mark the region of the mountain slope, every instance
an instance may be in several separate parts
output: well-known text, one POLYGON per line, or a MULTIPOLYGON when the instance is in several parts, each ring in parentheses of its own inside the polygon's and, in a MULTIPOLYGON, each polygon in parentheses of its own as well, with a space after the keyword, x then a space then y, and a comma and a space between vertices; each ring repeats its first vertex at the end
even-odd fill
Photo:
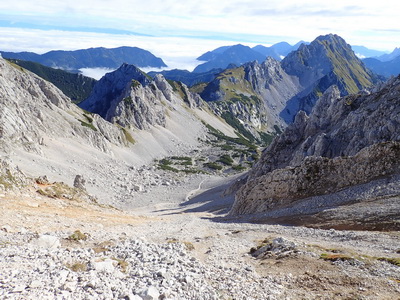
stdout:
POLYGON ((74 103, 78 103, 85 99, 89 96, 94 85, 96 80, 82 75, 68 72, 59 69, 55 69, 48 67, 44 66, 38 63, 27 61, 22 60, 10 59, 11 62, 16 64, 34 73, 44 79, 52 83, 61 90, 62 90, 64 94, 70 98, 74 103))
POLYGON ((285 73, 280 66, 279 62, 271 58, 267 58, 262 64, 255 62, 245 64, 238 68, 228 69, 222 72, 212 81, 200 90, 200 96, 207 101, 217 114, 221 116, 237 129, 244 136, 251 139, 256 139, 260 142, 268 143, 271 138, 271 134, 274 134, 286 125, 279 119, 279 114, 286 104, 287 100, 295 96, 300 90, 298 79, 285 73))
POLYGON ((339 216, 335 208, 352 203, 360 203, 361 207, 366 205, 364 201, 377 201, 386 198, 387 204, 379 204, 382 211, 370 217, 369 221, 365 220, 365 228, 398 228, 399 206, 391 206, 393 195, 400 195, 399 179, 400 175, 400 135, 397 129, 400 123, 400 108, 399 104, 400 94, 400 76, 370 94, 358 94, 340 98, 340 90, 336 87, 332 87, 319 99, 309 118, 302 111, 297 115, 294 123, 268 147, 257 164, 250 173, 246 183, 238 192, 231 215, 260 213, 258 218, 265 220, 269 219, 278 222, 295 222, 293 217, 302 214, 303 223, 312 224, 340 224, 351 227, 368 216, 359 214, 353 221, 351 216, 346 214, 339 216), (332 210, 329 214, 321 212, 328 208, 332 210), (333 220, 328 221, 328 214, 333 220), (335 222, 336 216, 340 219, 335 222))
POLYGON ((294 116, 299 110, 303 110, 309 113, 320 95, 333 84, 338 85, 341 95, 353 94, 363 89, 371 86, 379 80, 371 71, 369 71, 365 66, 356 56, 349 45, 340 37, 336 35, 331 34, 317 37, 313 42, 308 45, 301 45, 298 50, 290 53, 282 62, 282 67, 287 74, 298 77, 303 88, 303 92, 289 101, 287 107, 282 113, 282 117, 288 122, 292 122, 294 116))
POLYGON ((176 134, 180 134, 188 140, 192 140, 196 145, 199 137, 206 128, 203 123, 210 124, 230 135, 232 131, 226 131, 227 124, 216 117, 198 95, 191 92, 184 84, 176 82, 167 82, 162 75, 157 75, 153 79, 133 65, 123 64, 120 68, 105 75, 95 86, 90 96, 78 105, 86 110, 98 114, 111 123, 115 123, 123 127, 142 130, 149 130, 158 126, 168 128, 170 123, 179 124, 176 134), (187 130, 187 124, 193 124, 191 130, 187 130))
MULTIPOLYGON (((38 177, 41 171, 40 161, 48 168, 50 165, 60 166, 79 153, 92 151, 102 156, 112 152, 113 146, 126 147, 130 145, 123 131, 119 128, 110 124, 99 117, 85 113, 75 105, 59 90, 55 86, 30 72, 3 59, 0 59, 0 67, 2 76, 0 76, 0 126, 1 138, 0 151, 8 157, 13 157, 27 167, 24 171, 28 170, 35 172, 38 177)), ((63 170, 63 179, 67 180, 73 170, 63 170)))
POLYGON ((166 67, 165 63, 161 59, 156 57, 148 51, 135 47, 122 47, 110 49, 99 47, 101 48, 94 48, 71 51, 51 51, 41 55, 38 55, 34 53, 25 52, 17 53, 0 51, 0 54, 5 58, 12 58, 37 62, 46 66, 68 70, 78 70, 82 68, 107 68, 116 69, 123 63, 127 63, 136 65, 139 67, 166 67))

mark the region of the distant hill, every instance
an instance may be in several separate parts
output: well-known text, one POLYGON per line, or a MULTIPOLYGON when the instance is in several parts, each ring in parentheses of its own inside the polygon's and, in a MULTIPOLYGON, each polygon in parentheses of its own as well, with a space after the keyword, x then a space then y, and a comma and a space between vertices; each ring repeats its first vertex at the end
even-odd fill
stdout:
POLYGON ((252 48, 254 50, 264 55, 265 55, 265 57, 269 56, 279 61, 281 60, 287 55, 291 52, 297 50, 300 45, 304 43, 305 44, 309 44, 303 41, 301 41, 296 44, 292 46, 286 42, 281 42, 268 47, 262 45, 258 45, 252 48))
POLYGON ((52 83, 56 86, 67 96, 75 103, 78 103, 87 98, 91 94, 92 89, 96 82, 94 79, 78 74, 67 72, 59 69, 55 69, 48 67, 42 65, 38 63, 16 59, 9 59, 10 62, 20 66, 25 69, 29 70, 42 78, 52 83))
POLYGON ((386 77, 395 76, 399 75, 400 73, 400 56, 398 56, 391 61, 387 61, 383 62, 375 58, 367 58, 363 60, 364 64, 371 70, 375 73, 386 77))
POLYGON ((37 62, 48 67, 59 68, 70 71, 73 70, 78 70, 82 68, 108 68, 115 69, 124 63, 127 63, 135 65, 139 67, 167 67, 160 57, 158 58, 148 51, 135 47, 122 47, 110 49, 101 47, 71 51, 51 51, 41 55, 29 52, 23 52, 17 53, 0 51, 3 58, 11 58, 37 62))
POLYGON ((158 72, 149 72, 148 75, 153 77, 157 74, 163 75, 166 79, 170 80, 179 81, 185 84, 190 87, 200 83, 207 83, 213 80, 217 74, 224 70, 220 69, 213 69, 209 71, 200 73, 196 73, 185 70, 173 69, 175 70, 169 70, 158 72))
POLYGON ((208 60, 207 62, 200 65, 195 68, 193 72, 198 73, 208 72, 213 69, 226 69, 230 64, 234 64, 239 66, 247 62, 254 61, 263 62, 266 57, 262 54, 250 48, 250 47, 239 44, 238 45, 227 47, 222 47, 218 48, 213 51, 205 53, 196 59, 201 60, 208 60))
POLYGON ((388 54, 386 53, 387 52, 370 49, 364 46, 356 46, 352 45, 351 47, 352 49, 359 58, 377 57, 383 55, 388 54))
POLYGON ((381 61, 384 62, 390 61, 400 56, 400 48, 395 48, 391 53, 382 55, 376 58, 381 61))

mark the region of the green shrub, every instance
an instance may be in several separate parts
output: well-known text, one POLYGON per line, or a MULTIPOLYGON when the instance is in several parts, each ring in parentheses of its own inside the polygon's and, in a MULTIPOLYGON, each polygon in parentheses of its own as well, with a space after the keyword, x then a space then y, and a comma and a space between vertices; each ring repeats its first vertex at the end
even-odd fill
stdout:
POLYGON ((203 166, 211 169, 218 170, 222 170, 223 168, 222 166, 215 162, 207 162, 209 163, 204 163, 203 166))
POLYGON ((231 166, 233 164, 233 160, 229 155, 225 154, 226 155, 222 155, 218 161, 219 162, 223 163, 223 164, 231 166))

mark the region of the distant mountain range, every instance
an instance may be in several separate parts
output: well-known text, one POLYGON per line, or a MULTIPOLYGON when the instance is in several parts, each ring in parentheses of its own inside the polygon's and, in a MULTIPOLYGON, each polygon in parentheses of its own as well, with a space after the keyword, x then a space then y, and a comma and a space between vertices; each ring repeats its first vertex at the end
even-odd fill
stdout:
POLYGON ((122 63, 127 63, 135 65, 139 67, 154 67, 159 68, 167 66, 162 59, 155 56, 148 51, 135 47, 122 47, 109 49, 101 47, 99 48, 94 48, 71 51, 51 51, 41 55, 30 52, 23 52, 17 53, 0 51, 1 56, 4 58, 17 59, 36 62, 49 67, 62 69, 70 71, 77 71, 82 68, 106 68, 117 69, 122 63))
POLYGON ((179 81, 190 87, 200 83, 210 82, 214 79, 216 75, 223 71, 222 67, 217 69, 213 69, 209 71, 199 73, 191 72, 184 70, 175 69, 173 70, 166 70, 159 72, 151 71, 153 72, 148 72, 148 76, 155 77, 156 74, 160 74, 169 80, 179 81))
POLYGON ((400 56, 398 56, 392 60, 388 61, 381 61, 375 58, 367 58, 363 60, 364 64, 371 70, 375 73, 386 77, 395 76, 396 76, 400 74, 400 56))
POLYGON ((238 66, 250 61, 257 61, 260 63, 265 60, 266 56, 250 48, 250 47, 239 44, 234 46, 218 48, 213 51, 204 54, 196 59, 201 61, 205 60, 208 62, 198 65, 192 72, 198 73, 207 72, 213 69, 219 69, 217 68, 226 69, 230 64, 234 64, 238 66))
POLYGON ((240 44, 231 46, 223 46, 207 52, 198 57, 197 60, 206 62, 196 67, 193 72, 200 73, 211 71, 213 69, 226 69, 228 66, 233 64, 239 66, 245 63, 253 61, 257 61, 261 64, 268 56, 280 61, 290 52, 296 50, 301 44, 306 42, 302 41, 293 46, 285 42, 278 43, 268 47, 262 45, 258 45, 252 48, 240 44))
POLYGON ((268 47, 262 45, 258 45, 252 48, 254 50, 262 54, 266 57, 271 57, 279 61, 281 60, 287 55, 291 52, 297 50, 301 44, 309 44, 309 43, 302 41, 301 41, 293 45, 293 46, 286 42, 281 42, 268 47))
POLYGON ((353 46, 355 45, 351 46, 356 55, 361 59, 371 57, 378 57, 387 54, 387 52, 376 50, 370 49, 364 46, 353 46))

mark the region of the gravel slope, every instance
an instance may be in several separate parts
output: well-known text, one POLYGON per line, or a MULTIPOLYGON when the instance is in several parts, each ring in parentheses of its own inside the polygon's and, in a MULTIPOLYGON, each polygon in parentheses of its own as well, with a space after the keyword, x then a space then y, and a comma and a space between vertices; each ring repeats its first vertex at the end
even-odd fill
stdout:
POLYGON ((232 178, 202 175, 190 177, 185 185, 168 186, 148 192, 142 203, 146 205, 123 212, 116 209, 82 201, 48 198, 29 190, 19 193, 5 193, 1 195, 0 268, 0 298, 5 299, 127 299, 352 299, 395 299, 400 297, 399 267, 376 258, 400 258, 400 236, 398 232, 375 232, 326 230, 298 227, 231 222, 223 217, 232 203, 232 198, 222 196, 224 187, 232 178), (76 229, 85 234, 86 239, 74 241, 71 237, 76 229), (256 257, 249 253, 252 247, 256 247, 263 242, 264 247, 256 257), (328 256, 329 260, 320 259, 324 253, 328 256))

